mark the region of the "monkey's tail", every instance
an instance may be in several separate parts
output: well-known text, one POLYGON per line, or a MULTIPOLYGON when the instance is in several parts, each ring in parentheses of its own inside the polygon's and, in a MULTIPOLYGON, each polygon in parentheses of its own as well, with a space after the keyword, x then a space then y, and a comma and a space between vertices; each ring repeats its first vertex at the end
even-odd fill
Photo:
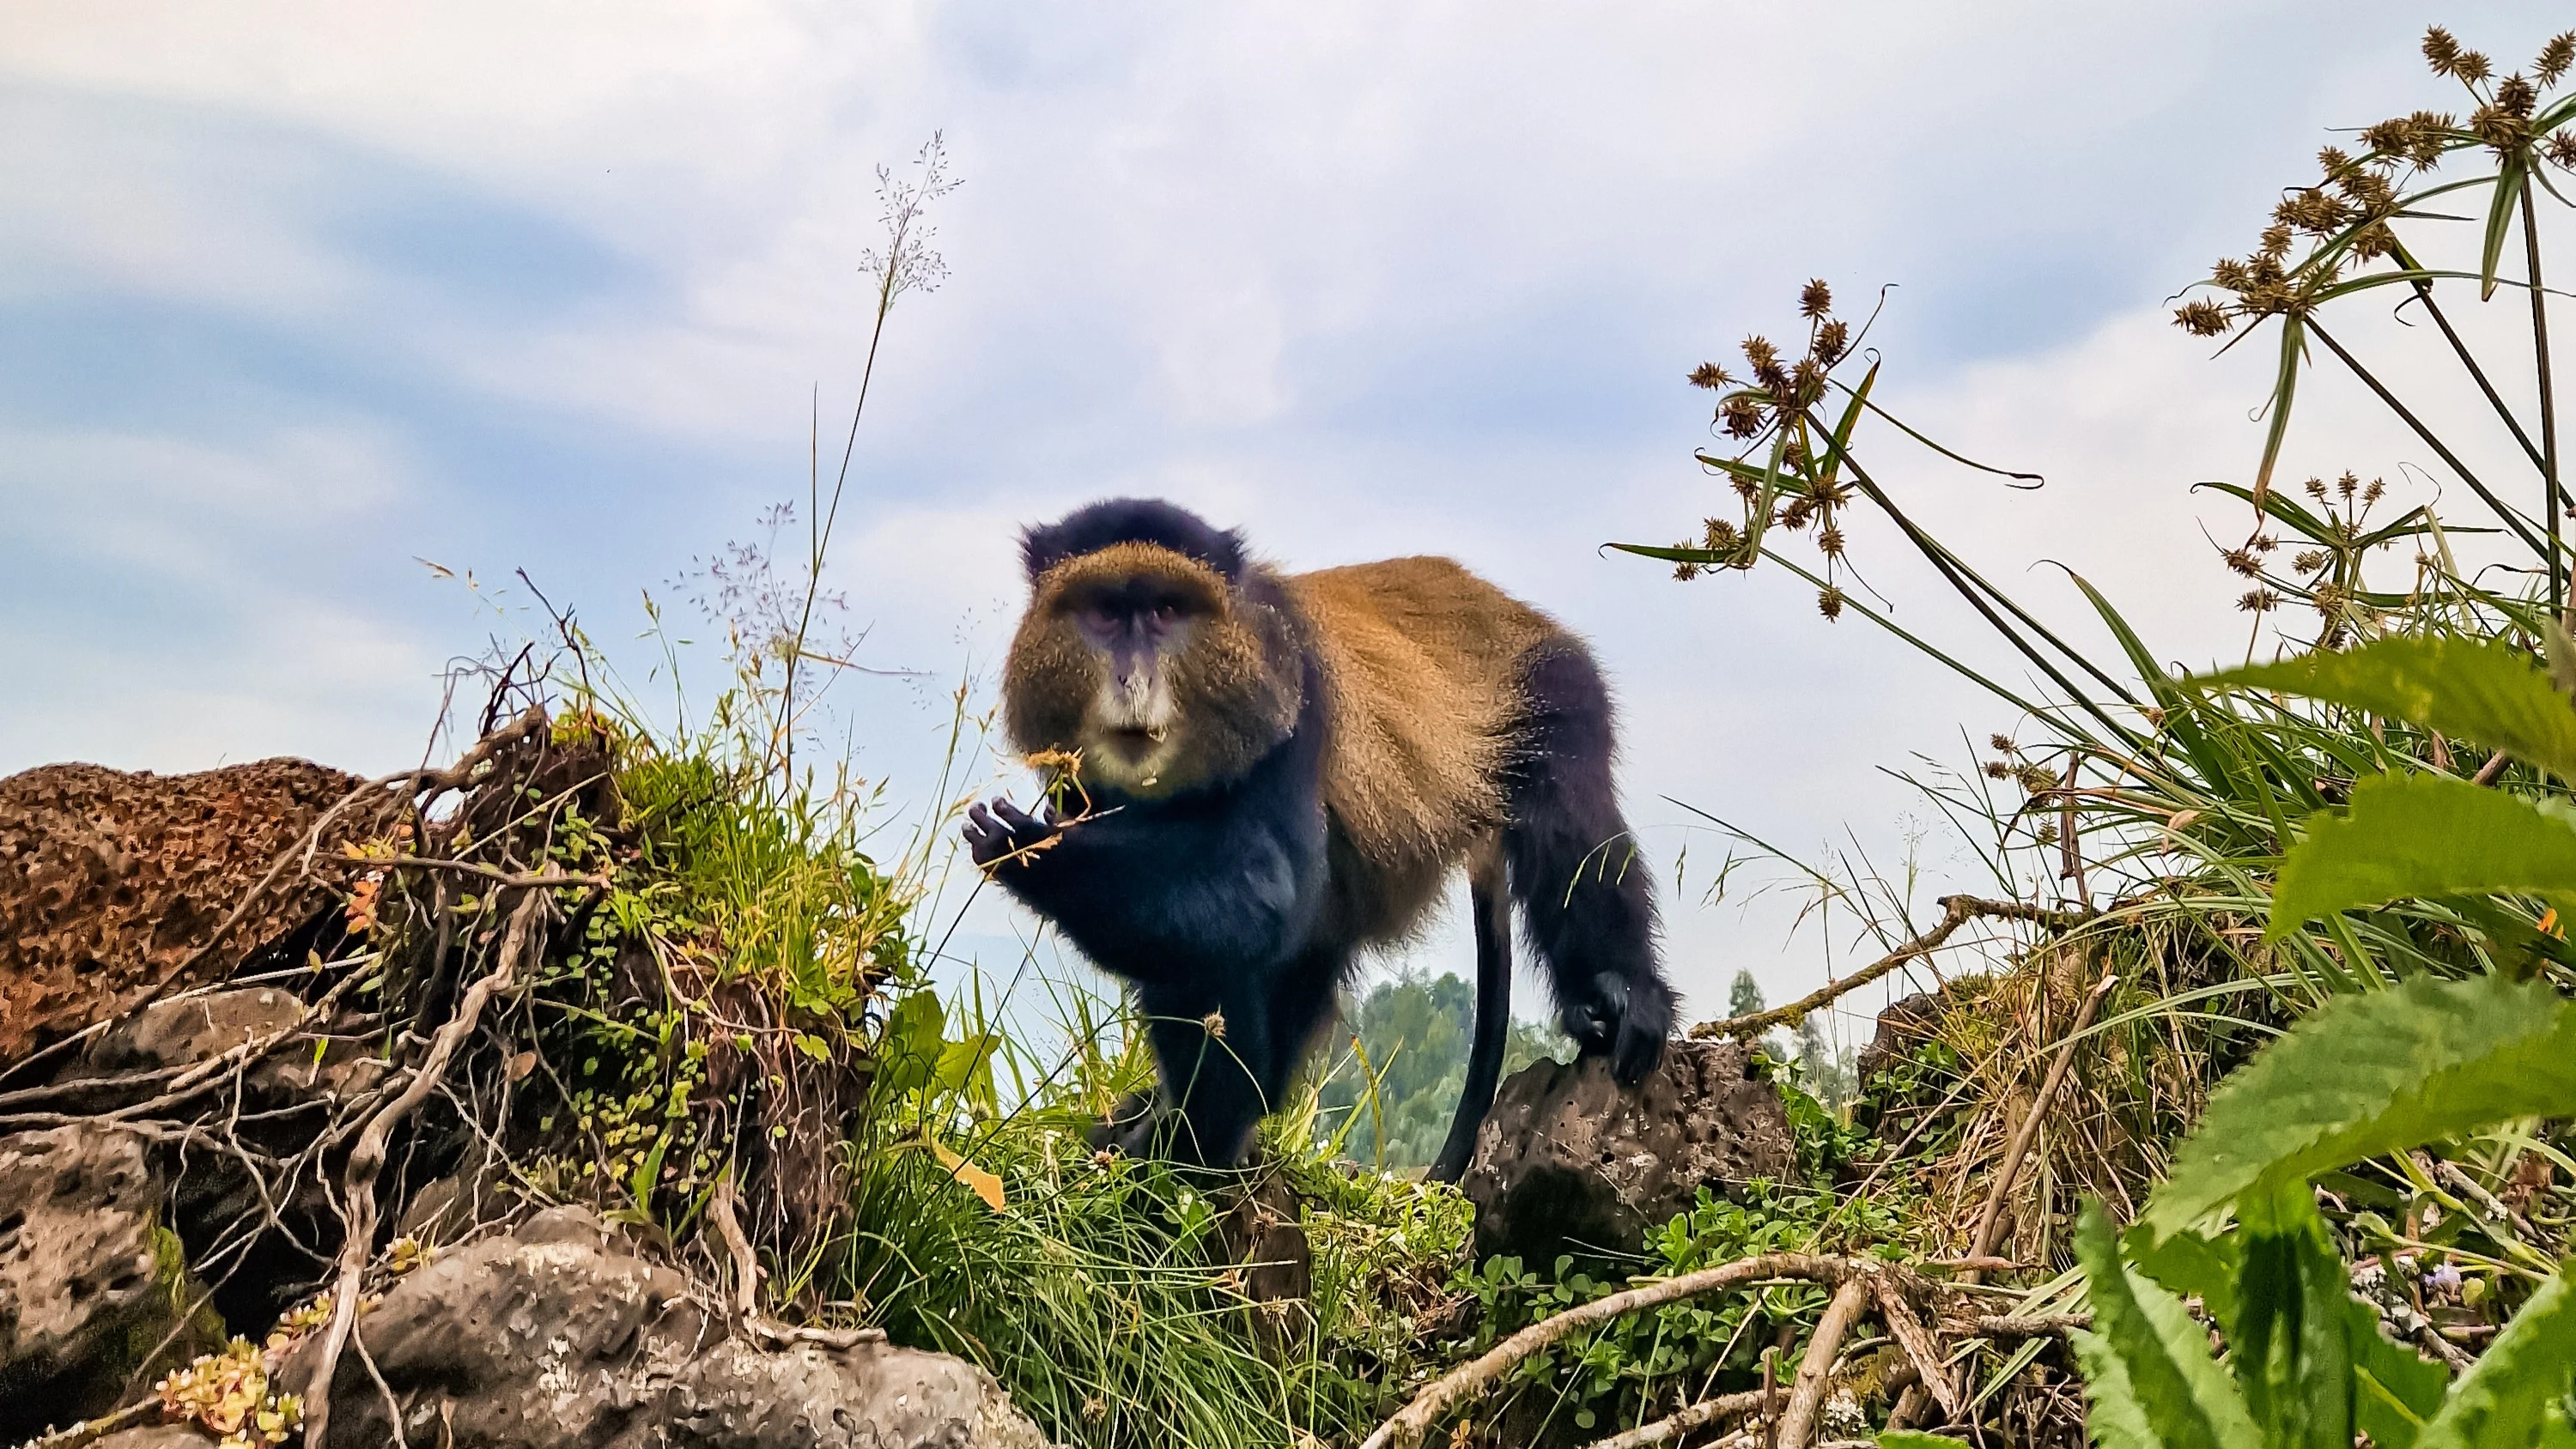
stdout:
POLYGON ((1503 856, 1497 842, 1480 851, 1469 868, 1477 961, 1477 1002, 1474 1031, 1462 1094, 1445 1144, 1427 1175, 1430 1181, 1458 1183, 1472 1159, 1479 1130, 1493 1100, 1499 1080, 1511 1015, 1510 898, 1507 894, 1503 856))

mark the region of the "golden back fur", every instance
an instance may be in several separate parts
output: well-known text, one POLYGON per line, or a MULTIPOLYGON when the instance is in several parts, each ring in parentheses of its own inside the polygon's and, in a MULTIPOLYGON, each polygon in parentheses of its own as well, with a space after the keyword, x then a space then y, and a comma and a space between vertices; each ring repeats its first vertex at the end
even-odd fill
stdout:
POLYGON ((1243 773, 1287 735, 1303 703, 1300 648, 1314 651, 1327 698, 1322 793, 1327 812, 1331 931, 1353 944, 1386 944, 1403 938, 1423 920, 1453 868, 1489 845, 1506 818, 1502 774, 1523 709, 1518 683, 1529 652, 1562 633, 1557 623, 1447 558, 1409 557, 1284 576, 1255 565, 1290 604, 1286 611, 1248 600, 1208 566, 1159 545, 1131 541, 1067 559, 1041 574, 1005 664, 1005 728, 1020 751, 1081 750, 1086 787, 1151 799, 1243 773), (1142 576, 1179 588, 1202 611, 1193 635, 1171 656, 1172 687, 1183 717, 1168 754, 1142 776, 1101 747, 1093 708, 1106 668, 1066 616, 1066 604, 1083 589, 1142 576))
POLYGON ((1352 938, 1381 943, 1402 937, 1420 921, 1452 867, 1502 825, 1505 808, 1500 777, 1522 709, 1517 680, 1528 652, 1560 632, 1554 621, 1446 558, 1410 557, 1298 574, 1283 581, 1309 626, 1310 643, 1324 665, 1330 740, 1324 767, 1324 795, 1334 833, 1335 908, 1352 938))

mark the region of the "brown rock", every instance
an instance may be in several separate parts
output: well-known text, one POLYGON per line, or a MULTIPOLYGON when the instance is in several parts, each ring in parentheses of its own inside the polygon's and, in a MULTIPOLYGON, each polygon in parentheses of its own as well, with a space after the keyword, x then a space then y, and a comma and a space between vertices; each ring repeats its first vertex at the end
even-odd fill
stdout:
MULTIPOLYGON (((515 1234, 454 1250, 402 1279, 360 1323, 365 1344, 400 1405, 408 1441, 464 1449, 1048 1449, 1047 1440, 980 1368, 952 1357, 866 1341, 842 1350, 807 1344, 774 1351, 731 1336, 689 1292, 682 1275, 619 1250, 595 1217, 578 1209, 556 1209, 533 1218, 515 1234)), ((380 1449, 392 1441, 385 1400, 352 1351, 341 1360, 333 1387, 329 1444, 336 1449, 380 1449)), ((276 1382, 299 1389, 311 1371, 315 1343, 307 1339, 283 1363, 276 1382)))
MULTIPOLYGON (((276 759, 193 774, 166 777, 83 764, 50 765, 0 780, 0 1063, 117 1014, 168 988, 225 979, 245 960, 296 932, 333 905, 333 893, 322 885, 282 880, 204 960, 181 970, 285 849, 361 781, 300 759, 276 759)), ((325 851, 373 827, 354 819, 322 844, 325 851)))
POLYGON ((183 1314, 198 1298, 157 1219, 163 1187, 152 1174, 140 1136, 106 1127, 84 1124, 0 1138, 0 1443, 15 1443, 48 1427, 106 1413, 162 1372, 220 1341, 219 1323, 183 1323, 183 1314))
POLYGON ((1647 1231, 1690 1207, 1702 1185, 1729 1194, 1755 1178, 1782 1179, 1794 1167, 1794 1147, 1785 1108, 1774 1087, 1747 1074, 1745 1048, 1734 1042, 1674 1041, 1661 1067, 1633 1090, 1618 1087, 1605 1060, 1591 1057, 1570 1065, 1542 1060, 1504 1082, 1479 1134, 1477 1152, 1460 1187, 1476 1205, 1479 1255, 1516 1254, 1533 1267, 1549 1265, 1562 1253, 1635 1252, 1647 1231))

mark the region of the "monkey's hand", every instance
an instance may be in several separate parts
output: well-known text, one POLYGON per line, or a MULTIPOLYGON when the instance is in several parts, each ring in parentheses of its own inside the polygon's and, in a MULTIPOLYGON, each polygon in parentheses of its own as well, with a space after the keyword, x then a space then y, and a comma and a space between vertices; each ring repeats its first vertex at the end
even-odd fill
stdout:
POLYGON ((1060 837, 1062 828, 1051 805, 1043 806, 1037 816, 1020 810, 1005 799, 996 798, 988 806, 981 804, 971 806, 962 832, 977 866, 990 869, 1003 860, 1014 860, 1026 865, 1060 837))
POLYGON ((1611 1061, 1615 1078, 1623 1085, 1634 1086, 1659 1065, 1671 1026, 1672 1000, 1659 982, 1650 982, 1643 991, 1632 990, 1630 981, 1615 973, 1603 972, 1594 977, 1589 998, 1564 1002, 1561 1023, 1585 1055, 1606 1055, 1611 1061))

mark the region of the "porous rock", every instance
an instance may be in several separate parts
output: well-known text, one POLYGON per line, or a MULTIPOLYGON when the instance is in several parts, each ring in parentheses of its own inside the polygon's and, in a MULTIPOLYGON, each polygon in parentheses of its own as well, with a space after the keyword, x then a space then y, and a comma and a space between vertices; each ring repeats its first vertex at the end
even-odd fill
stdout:
POLYGON ((1632 1090, 1618 1086, 1605 1059, 1536 1063, 1504 1082, 1479 1133, 1477 1150, 1460 1188, 1476 1205, 1479 1255, 1513 1254, 1534 1265, 1550 1264, 1561 1254, 1628 1253, 1641 1249, 1647 1231, 1691 1206, 1700 1187, 1736 1194, 1754 1178, 1782 1179, 1795 1164, 1786 1108, 1770 1083, 1748 1075, 1745 1047, 1735 1042, 1674 1041, 1659 1068, 1632 1090))
MULTIPOLYGON (((108 1019, 171 987, 225 979, 244 961, 285 941, 331 905, 331 891, 289 872, 201 962, 191 960, 279 855, 360 782, 352 776, 302 760, 275 759, 193 774, 162 776, 82 764, 49 765, 0 779, 0 1064, 38 1045, 108 1019)), ((352 818, 335 824, 325 850, 380 823, 352 818)))
MULTIPOLYGON (((578 1209, 556 1209, 531 1219, 516 1232, 448 1252, 402 1279, 360 1323, 365 1345, 398 1403, 409 1442, 476 1449, 1045 1449, 1048 1441, 981 1369, 956 1358, 869 1341, 840 1350, 806 1343, 775 1351, 733 1336, 688 1294, 682 1275, 621 1250, 595 1217, 578 1209)), ((336 1449, 380 1449, 392 1440, 385 1398, 351 1350, 340 1362, 332 1390, 330 1444, 336 1449)), ((293 1389, 306 1381, 317 1345, 308 1339, 281 1365, 280 1382, 293 1389)))
POLYGON ((0 1443, 15 1443, 46 1428, 105 1413, 164 1369, 212 1346, 217 1326, 182 1321, 197 1297, 157 1225, 161 1188, 138 1135, 85 1123, 0 1138, 0 1443))

